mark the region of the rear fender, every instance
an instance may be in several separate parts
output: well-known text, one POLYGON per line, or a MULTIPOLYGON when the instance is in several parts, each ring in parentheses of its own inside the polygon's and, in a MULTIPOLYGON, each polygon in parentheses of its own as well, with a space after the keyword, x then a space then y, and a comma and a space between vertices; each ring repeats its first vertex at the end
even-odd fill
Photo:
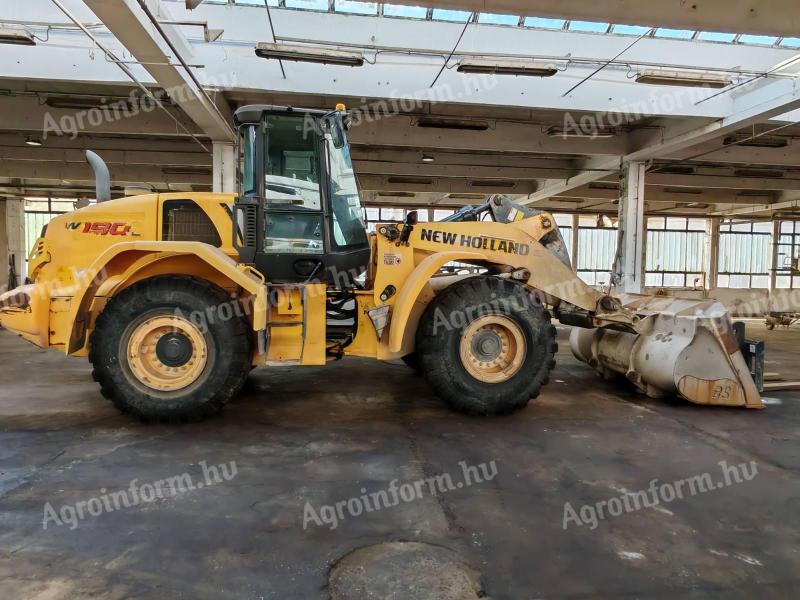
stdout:
POLYGON ((125 242, 109 247, 81 276, 81 280, 72 301, 68 323, 73 324, 66 348, 66 354, 75 354, 86 347, 86 334, 90 325, 91 307, 95 299, 101 296, 109 297, 123 287, 140 272, 160 261, 182 256, 191 256, 199 259, 224 277, 254 296, 253 330, 260 331, 266 328, 267 310, 267 296, 263 278, 251 269, 238 267, 237 263, 220 250, 209 245, 192 242, 125 242), (114 274, 113 270, 124 268, 121 274, 114 274))

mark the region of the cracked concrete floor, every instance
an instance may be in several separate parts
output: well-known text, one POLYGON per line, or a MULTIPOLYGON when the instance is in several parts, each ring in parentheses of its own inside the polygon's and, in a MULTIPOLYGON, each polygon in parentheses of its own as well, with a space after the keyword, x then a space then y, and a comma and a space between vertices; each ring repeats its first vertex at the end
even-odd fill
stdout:
MULTIPOLYGON (((388 542, 426 543, 449 551, 479 576, 483 595, 496 599, 611 597, 788 597, 799 587, 800 554, 800 392, 769 393, 772 404, 764 411, 695 407, 681 402, 648 400, 600 379, 568 354, 565 330, 560 330, 559 364, 542 396, 520 414, 494 419, 468 418, 447 410, 408 367, 351 359, 322 368, 255 370, 245 392, 216 419, 189 426, 146 426, 118 414, 99 394, 85 361, 38 350, 6 332, 0 332, 0 598, 56 600, 78 598, 328 598, 328 573, 338 561, 361 548, 388 542), (576 508, 649 487, 651 481, 671 482, 708 472, 718 479, 721 460, 733 464, 755 461, 759 472, 750 481, 599 521, 596 528, 563 524, 565 502, 576 508), (461 460, 473 465, 495 461, 498 475, 488 481, 341 520, 337 527, 303 526, 305 503, 318 508, 370 492, 444 473, 461 478, 461 460), (202 481, 201 461, 208 465, 235 464, 235 475, 224 482, 80 519, 76 528, 44 521, 47 502, 56 510, 109 493, 182 475, 202 481)), ((767 369, 795 376, 800 362, 800 330, 767 332, 755 324, 750 336, 767 340, 767 369)))

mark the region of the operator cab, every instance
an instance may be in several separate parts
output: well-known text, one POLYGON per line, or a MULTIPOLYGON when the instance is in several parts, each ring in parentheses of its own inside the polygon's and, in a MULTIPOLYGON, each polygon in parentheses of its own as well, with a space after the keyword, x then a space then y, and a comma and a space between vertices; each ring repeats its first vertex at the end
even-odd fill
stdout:
POLYGON ((325 282, 340 288, 354 287, 356 278, 367 270, 370 259, 370 248, 349 147, 345 132, 346 126, 342 111, 322 111, 279 106, 255 105, 239 108, 234 115, 240 137, 239 190, 234 213, 234 242, 242 262, 254 265, 270 282, 281 283, 325 282))

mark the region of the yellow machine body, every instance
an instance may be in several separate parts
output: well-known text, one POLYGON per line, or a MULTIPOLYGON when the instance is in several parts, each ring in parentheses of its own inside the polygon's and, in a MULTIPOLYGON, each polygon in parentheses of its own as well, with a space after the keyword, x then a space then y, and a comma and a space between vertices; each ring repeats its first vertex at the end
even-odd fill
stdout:
MULTIPOLYGON (((108 301, 130 285, 158 275, 180 273, 209 281, 227 291, 245 311, 254 334, 264 341, 253 352, 252 365, 324 365, 331 357, 326 342, 326 300, 329 292, 325 283, 273 284, 249 266, 240 264, 233 244, 230 209, 235 197, 229 194, 164 194, 136 196, 97 204, 53 219, 32 250, 29 262, 31 283, 0 297, 0 323, 39 347, 56 349, 75 356, 86 356, 94 323, 108 301), (165 202, 192 200, 213 226, 214 244, 182 240, 164 227, 165 202)), ((584 330, 576 356, 595 365, 604 365, 624 374, 652 396, 658 389, 676 393, 696 403, 761 407, 760 398, 742 364, 741 355, 691 310, 685 305, 666 327, 681 326, 681 314, 691 321, 691 336, 704 351, 710 347, 730 368, 716 378, 724 383, 723 391, 702 374, 682 372, 674 384, 651 364, 627 358, 616 368, 612 355, 624 346, 644 347, 650 340, 641 323, 654 321, 652 305, 641 300, 627 309, 580 280, 539 241, 556 228, 555 220, 547 212, 508 223, 482 222, 433 222, 416 224, 404 242, 401 235, 404 224, 382 224, 370 237, 372 258, 364 289, 354 291, 358 321, 357 334, 342 354, 391 360, 414 352, 415 335, 421 316, 441 285, 436 275, 449 263, 465 263, 491 269, 500 276, 514 279, 540 294, 551 304, 566 303, 587 314, 608 340, 621 338, 605 349, 584 330), (382 308, 386 311, 385 328, 377 325, 370 312, 382 308), (654 372, 646 382, 640 374, 654 372)))

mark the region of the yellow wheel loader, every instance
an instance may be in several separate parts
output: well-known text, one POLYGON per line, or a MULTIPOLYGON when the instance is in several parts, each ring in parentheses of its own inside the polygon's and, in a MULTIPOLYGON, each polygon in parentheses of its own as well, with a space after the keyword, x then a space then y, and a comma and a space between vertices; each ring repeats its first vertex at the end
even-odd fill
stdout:
POLYGON ((465 207, 441 222, 418 222, 412 212, 404 223, 380 223, 372 234, 366 232, 346 135, 347 116, 342 107, 329 111, 250 105, 235 112, 240 139, 237 194, 181 193, 143 195, 111 200, 108 171, 97 155, 86 153, 97 178, 97 203, 51 220, 29 256, 29 283, 0 296, 0 324, 40 347, 89 358, 102 393, 120 409, 145 420, 194 421, 218 412, 239 390, 255 366, 319 365, 351 355, 386 360, 404 359, 424 375, 438 395, 459 411, 484 415, 508 413, 525 406, 547 382, 557 348, 552 317, 575 327, 572 351, 603 374, 620 373, 649 395, 677 394, 694 403, 761 407, 760 399, 722 307, 716 303, 642 297, 613 298, 584 284, 574 273, 554 217, 495 195, 483 206, 465 207), (478 276, 443 275, 443 268, 454 263, 478 267, 478 276))

